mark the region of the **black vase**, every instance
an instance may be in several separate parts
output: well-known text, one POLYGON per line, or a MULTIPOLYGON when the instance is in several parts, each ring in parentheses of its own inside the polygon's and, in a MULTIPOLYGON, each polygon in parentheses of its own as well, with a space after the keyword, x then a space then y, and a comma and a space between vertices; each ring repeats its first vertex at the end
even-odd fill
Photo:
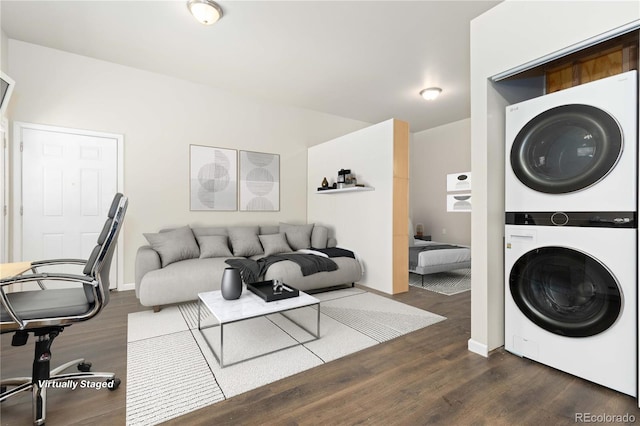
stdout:
POLYGON ((226 267, 223 273, 221 284, 221 293, 224 299, 229 300, 233 300, 239 298, 242 292, 242 280, 240 275, 240 271, 236 268, 230 267, 226 267))

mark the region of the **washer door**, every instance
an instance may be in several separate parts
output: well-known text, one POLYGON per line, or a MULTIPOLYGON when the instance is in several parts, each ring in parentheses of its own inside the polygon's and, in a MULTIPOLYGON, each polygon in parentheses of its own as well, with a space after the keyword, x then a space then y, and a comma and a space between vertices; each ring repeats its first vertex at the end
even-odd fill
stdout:
POLYGON ((510 290, 514 301, 524 315, 541 328, 558 335, 573 337, 586 337, 595 335, 608 329, 616 320, 621 312, 622 302, 620 287, 610 271, 598 261, 582 252, 560 247, 543 247, 531 251, 525 254, 516 261, 511 271, 509 279, 510 290))
POLYGON ((517 135, 513 143, 510 157, 512 170, 520 181, 531 189, 545 193, 558 194, 576 191, 589 187, 605 177, 615 166, 622 152, 623 146, 622 131, 616 120, 603 110, 588 105, 572 104, 550 109, 540 114, 527 123, 517 135))

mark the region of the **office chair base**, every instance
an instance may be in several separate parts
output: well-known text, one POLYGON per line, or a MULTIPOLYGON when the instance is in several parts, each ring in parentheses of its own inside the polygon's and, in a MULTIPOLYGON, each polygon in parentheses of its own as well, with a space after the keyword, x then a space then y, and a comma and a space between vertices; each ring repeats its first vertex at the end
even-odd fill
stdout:
POLYGON ((32 397, 33 425, 41 426, 45 424, 46 410, 46 401, 47 389, 60 387, 76 389, 77 388, 108 389, 112 391, 118 388, 121 383, 120 379, 115 377, 115 374, 110 372, 90 372, 91 363, 87 363, 84 359, 77 359, 66 363, 50 371, 50 377, 47 379, 33 380, 32 377, 19 377, 6 379, 0 381, 0 403, 24 391, 32 391, 32 397), (72 367, 75 365, 80 372, 74 373, 58 374, 72 367), (104 383, 90 382, 96 379, 106 379, 104 383), (59 383, 65 383, 68 385, 55 385, 59 383))

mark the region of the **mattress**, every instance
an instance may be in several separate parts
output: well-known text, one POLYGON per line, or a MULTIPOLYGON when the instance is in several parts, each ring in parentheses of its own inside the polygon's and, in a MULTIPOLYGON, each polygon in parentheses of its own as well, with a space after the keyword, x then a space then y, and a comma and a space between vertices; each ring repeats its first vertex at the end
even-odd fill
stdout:
MULTIPOLYGON (((470 267, 471 257, 471 250, 466 246, 461 248, 453 248, 438 250, 431 250, 420 252, 418 256, 418 266, 411 272, 416 272, 422 274, 426 274, 470 267)), ((439 245, 444 244, 440 242, 416 240, 414 246, 420 246, 439 245)))

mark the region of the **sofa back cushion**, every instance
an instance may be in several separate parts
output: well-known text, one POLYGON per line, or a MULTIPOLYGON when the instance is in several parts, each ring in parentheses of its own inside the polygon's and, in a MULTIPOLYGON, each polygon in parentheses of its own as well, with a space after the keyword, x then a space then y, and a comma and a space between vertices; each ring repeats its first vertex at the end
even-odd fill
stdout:
POLYGON ((200 250, 200 258, 225 257, 232 257, 233 255, 230 250, 228 242, 228 237, 225 235, 202 235, 196 237, 200 250))
POLYGON ((199 247, 189 226, 185 226, 168 231, 153 234, 149 233, 143 234, 151 246, 160 256, 162 267, 181 260, 196 258, 200 255, 199 247))
POLYGON ((295 225, 283 223, 280 223, 280 233, 284 233, 288 243, 293 250, 306 249, 311 248, 311 235, 314 224, 304 225, 295 225))
POLYGON ((312 232, 311 237, 311 247, 314 248, 323 249, 327 248, 328 236, 328 228, 323 226, 315 225, 312 232))
POLYGON ((276 254, 291 252, 293 251, 287 242, 284 234, 273 234, 259 235, 259 239, 264 250, 265 257, 276 254))
POLYGON ((193 232, 196 237, 203 236, 228 236, 227 227, 192 227, 193 232))
POLYGON ((259 227, 257 226, 236 226, 227 228, 232 249, 234 256, 239 256, 248 257, 264 253, 263 249, 258 237, 259 227))

